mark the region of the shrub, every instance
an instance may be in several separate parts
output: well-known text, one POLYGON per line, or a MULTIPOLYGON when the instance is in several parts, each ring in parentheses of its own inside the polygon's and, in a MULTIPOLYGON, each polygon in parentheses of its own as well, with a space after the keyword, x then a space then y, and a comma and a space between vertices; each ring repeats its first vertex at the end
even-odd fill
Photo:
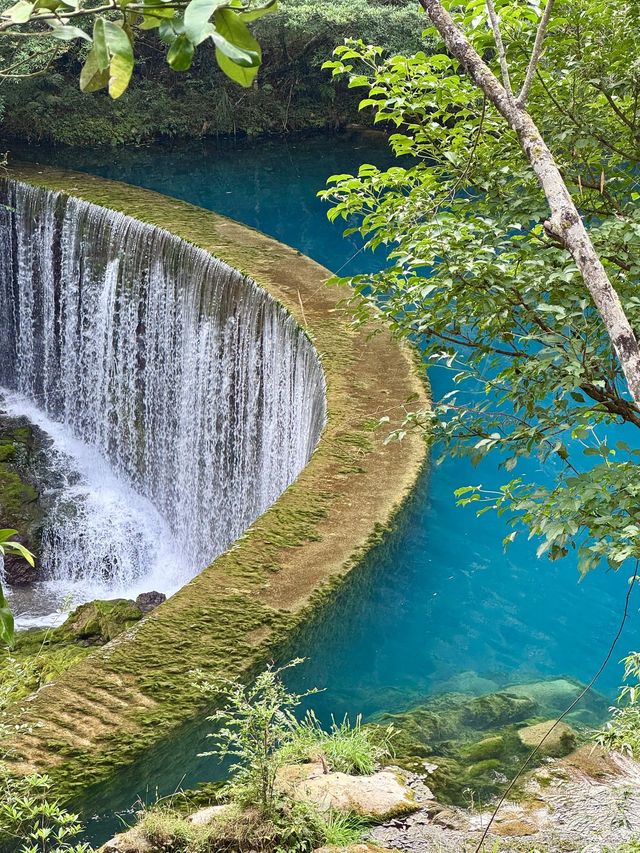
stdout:
POLYGON ((203 682, 203 690, 221 696, 224 706, 208 718, 220 727, 208 737, 215 739, 215 748, 204 755, 216 755, 222 759, 233 757, 238 760, 230 767, 231 779, 226 789, 232 800, 242 806, 256 806, 263 817, 272 817, 279 801, 275 786, 277 772, 285 762, 283 747, 290 743, 295 727, 294 710, 307 694, 289 693, 282 680, 282 673, 303 661, 297 659, 278 669, 270 665, 249 687, 235 681, 203 682))

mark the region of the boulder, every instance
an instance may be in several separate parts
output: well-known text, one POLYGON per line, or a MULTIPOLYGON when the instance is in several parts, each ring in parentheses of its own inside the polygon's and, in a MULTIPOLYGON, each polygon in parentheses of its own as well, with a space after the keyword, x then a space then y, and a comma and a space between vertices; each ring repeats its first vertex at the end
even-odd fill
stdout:
POLYGON ((155 590, 139 594, 135 600, 136 606, 145 614, 156 608, 158 606, 166 601, 166 595, 155 590))
POLYGON ((330 810, 349 811, 373 822, 380 823, 395 817, 412 813, 420 809, 420 802, 399 773, 387 769, 368 776, 354 776, 337 772, 325 773, 321 763, 285 766, 279 771, 276 785, 278 789, 295 800, 309 803, 326 813, 330 810))
POLYGON ((527 696, 506 692, 499 692, 478 697, 465 703, 461 708, 461 721, 466 725, 475 729, 489 729, 524 720, 534 715, 537 707, 536 702, 527 696))
POLYGON ((563 757, 575 749, 577 741, 577 734, 570 726, 563 722, 558 722, 554 720, 550 720, 535 725, 527 726, 518 730, 518 736, 522 744, 530 750, 541 744, 539 751, 542 755, 554 757, 563 757))
POLYGON ((72 640, 78 641, 86 645, 101 645, 108 642, 133 625, 142 618, 143 612, 133 601, 125 599, 115 599, 113 600, 98 600, 81 605, 74 611, 70 615, 58 631, 60 635, 72 640))

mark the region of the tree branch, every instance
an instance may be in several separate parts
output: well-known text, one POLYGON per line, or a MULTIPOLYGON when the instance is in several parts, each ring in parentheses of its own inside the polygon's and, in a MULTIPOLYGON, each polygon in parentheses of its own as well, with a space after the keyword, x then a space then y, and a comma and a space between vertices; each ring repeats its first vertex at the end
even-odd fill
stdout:
POLYGON ((538 63, 542 54, 544 40, 553 8, 554 0, 548 0, 537 30, 533 48, 522 88, 516 100, 516 104, 521 108, 525 105, 536 71, 538 63))
POLYGON ((511 85, 507 59, 500 29, 499 21, 493 0, 486 0, 486 6, 496 45, 504 86, 507 93, 513 100, 513 93, 511 85))
POLYGON ((636 404, 640 406, 640 348, 632 327, 624 311, 618 295, 610 281, 550 150, 531 116, 516 103, 454 22, 439 0, 419 0, 444 41, 449 52, 459 61, 466 72, 517 134, 522 148, 545 194, 552 215, 544 225, 547 232, 558 239, 573 258, 605 326, 624 373, 631 394, 636 404))

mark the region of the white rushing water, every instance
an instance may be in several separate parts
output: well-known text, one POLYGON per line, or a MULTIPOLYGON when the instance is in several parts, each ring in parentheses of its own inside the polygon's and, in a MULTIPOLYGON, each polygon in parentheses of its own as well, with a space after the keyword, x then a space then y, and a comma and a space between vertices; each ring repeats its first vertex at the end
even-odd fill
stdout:
POLYGON ((173 593, 234 541, 296 477, 312 454, 325 420, 325 379, 314 348, 289 315, 264 291, 232 268, 164 231, 76 199, 11 181, 0 185, 0 190, 0 267, 0 378, 8 414, 25 415, 53 439, 53 450, 72 472, 45 533, 41 562, 47 579, 38 604, 15 597, 25 622, 49 619, 65 595, 75 600, 133 595, 151 589, 173 593))

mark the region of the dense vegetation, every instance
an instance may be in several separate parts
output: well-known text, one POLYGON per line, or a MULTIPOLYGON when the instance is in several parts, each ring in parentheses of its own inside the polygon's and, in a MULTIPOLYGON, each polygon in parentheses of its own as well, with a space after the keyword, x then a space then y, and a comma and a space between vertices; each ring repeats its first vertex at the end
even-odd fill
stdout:
POLYGON ((152 34, 142 34, 137 43, 138 59, 130 88, 115 102, 103 91, 88 96, 79 90, 78 79, 87 49, 84 42, 74 42, 45 76, 25 80, 3 81, 0 94, 6 105, 1 132, 7 137, 81 145, 106 145, 140 143, 159 138, 193 138, 207 135, 277 133, 338 126, 358 120, 357 99, 342 81, 334 81, 320 68, 335 46, 351 35, 382 44, 391 53, 416 51, 424 44, 421 32, 425 20, 416 6, 389 0, 336 0, 320 4, 305 0, 282 0, 279 10, 256 21, 252 28, 263 50, 263 65, 254 86, 243 90, 216 67, 212 51, 199 51, 190 71, 175 73, 167 63, 165 53, 159 49, 152 34))

